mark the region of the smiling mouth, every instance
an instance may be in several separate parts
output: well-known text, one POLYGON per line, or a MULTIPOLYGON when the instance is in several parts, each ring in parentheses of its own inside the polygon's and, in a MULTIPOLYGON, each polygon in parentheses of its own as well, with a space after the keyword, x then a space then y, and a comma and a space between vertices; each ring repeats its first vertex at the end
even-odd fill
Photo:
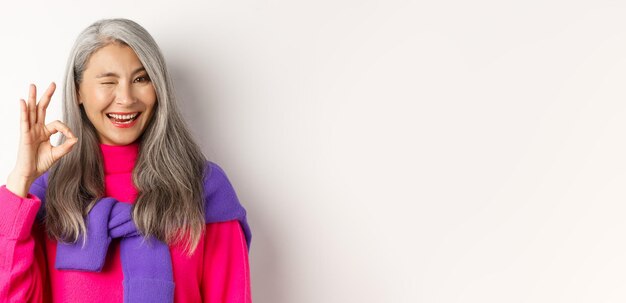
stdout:
POLYGON ((122 114, 124 115, 118 114, 106 114, 109 119, 113 122, 117 124, 126 124, 130 123, 138 118, 141 113, 137 112, 138 113, 128 114, 122 114))

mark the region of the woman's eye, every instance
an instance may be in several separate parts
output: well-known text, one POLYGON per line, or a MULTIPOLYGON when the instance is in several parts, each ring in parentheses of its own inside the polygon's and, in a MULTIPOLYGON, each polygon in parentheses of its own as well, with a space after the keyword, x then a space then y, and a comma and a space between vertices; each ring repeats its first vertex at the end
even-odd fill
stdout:
POLYGON ((149 77, 147 76, 141 76, 137 78, 136 78, 134 82, 144 82, 149 81, 149 77))
POLYGON ((104 83, 100 83, 105 85, 116 84, 114 82, 102 82, 104 83))

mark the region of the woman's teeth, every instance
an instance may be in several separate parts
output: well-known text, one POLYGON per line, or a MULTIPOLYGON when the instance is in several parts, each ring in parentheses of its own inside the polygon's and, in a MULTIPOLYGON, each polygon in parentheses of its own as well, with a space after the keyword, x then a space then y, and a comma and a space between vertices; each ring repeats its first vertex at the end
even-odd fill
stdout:
POLYGON ((140 113, 135 113, 133 114, 125 115, 111 114, 107 114, 108 117, 113 119, 118 123, 129 123, 133 121, 139 114, 140 113))
POLYGON ((112 117, 118 119, 125 120, 134 118, 139 114, 137 113, 133 113, 135 114, 124 115, 112 114, 108 114, 109 117, 112 117))

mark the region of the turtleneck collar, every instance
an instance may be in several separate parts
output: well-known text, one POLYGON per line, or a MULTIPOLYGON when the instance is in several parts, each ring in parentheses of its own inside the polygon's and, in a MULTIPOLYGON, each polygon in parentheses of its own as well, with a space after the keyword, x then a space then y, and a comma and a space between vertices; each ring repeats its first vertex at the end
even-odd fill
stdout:
POLYGON ((103 166, 105 175, 111 174, 128 173, 132 172, 139 152, 139 144, 135 142, 128 145, 118 146, 110 145, 99 143, 103 158, 103 166))

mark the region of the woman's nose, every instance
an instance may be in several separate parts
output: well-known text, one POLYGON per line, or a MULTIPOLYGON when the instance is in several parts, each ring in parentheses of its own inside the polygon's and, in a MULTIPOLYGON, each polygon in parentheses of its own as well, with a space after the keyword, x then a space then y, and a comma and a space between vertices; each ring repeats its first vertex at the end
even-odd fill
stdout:
POLYGON ((116 99, 116 103, 121 104, 131 104, 136 102, 132 92, 132 88, 130 84, 121 84, 117 86, 116 99))

